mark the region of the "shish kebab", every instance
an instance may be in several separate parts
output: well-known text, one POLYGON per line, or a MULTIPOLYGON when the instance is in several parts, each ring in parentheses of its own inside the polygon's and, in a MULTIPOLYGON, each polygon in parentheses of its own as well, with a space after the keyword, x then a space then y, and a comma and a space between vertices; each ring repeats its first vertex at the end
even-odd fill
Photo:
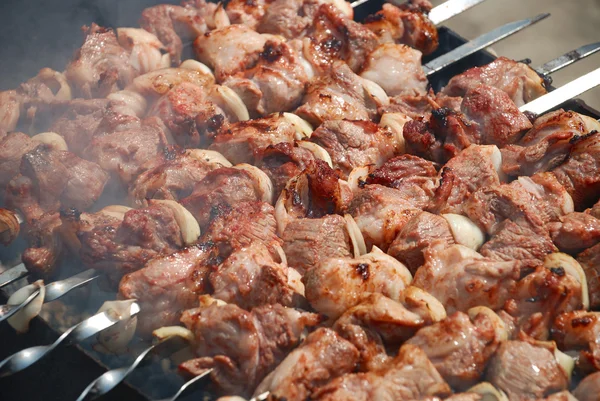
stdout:
MULTIPOLYGON (((580 56, 583 54, 589 53, 592 49, 588 47, 584 47, 572 53, 577 54, 581 55, 580 56)), ((57 298, 57 297, 62 295, 65 291, 65 288, 61 288, 60 295, 55 295, 52 293, 48 294, 47 301, 50 301, 57 298)), ((554 60, 546 64, 549 65, 555 65, 554 72, 556 69, 556 61, 554 60)), ((568 61, 564 63, 568 64, 570 62, 568 61)), ((549 67, 543 67, 547 69, 549 67)), ((564 56, 562 56, 563 58, 564 60, 564 56)), ((23 304, 21 307, 24 306, 23 304)))
MULTIPOLYGON (((533 19, 520 21, 516 23, 508 24, 494 31, 492 35, 488 34, 482 36, 467 44, 456 49, 451 52, 452 59, 457 60, 467 56, 479 49, 490 45, 498 40, 516 32, 546 17, 548 15, 541 15, 533 19)), ((19 272, 19 269, 6 272, 1 276, 0 284, 9 282, 16 277, 22 277, 23 271, 19 272)), ((424 70, 433 72, 437 71, 442 67, 444 63, 447 65, 448 59, 447 57, 443 63, 441 63, 436 60, 426 66, 424 70)))

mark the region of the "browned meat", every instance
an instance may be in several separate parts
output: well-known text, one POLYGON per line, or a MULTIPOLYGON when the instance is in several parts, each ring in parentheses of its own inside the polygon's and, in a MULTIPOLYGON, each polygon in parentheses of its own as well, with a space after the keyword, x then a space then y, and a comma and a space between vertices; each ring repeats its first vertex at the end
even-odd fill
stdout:
POLYGON ((480 134, 476 128, 464 115, 459 112, 445 108, 437 108, 433 110, 428 118, 409 121, 404 126, 403 134, 405 141, 406 152, 433 161, 440 163, 444 163, 472 144, 480 143, 480 134))
POLYGON ((84 151, 85 158, 96 162, 105 170, 118 177, 125 183, 131 182, 142 170, 142 165, 157 156, 167 146, 167 141, 159 120, 155 117, 146 119, 137 127, 103 135, 96 136, 84 151))
POLYGON ((274 185, 274 194, 280 194, 290 179, 299 175, 315 160, 313 153, 309 150, 289 142, 281 142, 277 144, 268 146, 256 155, 256 165, 268 175, 274 185))
POLYGON ((314 392, 320 387, 334 379, 352 371, 359 358, 359 352, 350 342, 337 335, 333 330, 326 328, 319 328, 308 336, 301 346, 291 352, 260 384, 256 389, 254 395, 269 391, 273 397, 284 397, 289 401, 302 401, 313 397, 314 392))
POLYGON ((468 315, 461 312, 457 312, 438 323, 420 329, 407 343, 417 346, 422 349, 440 374, 453 388, 464 390, 480 381, 489 360, 495 352, 501 342, 506 340, 506 331, 499 320, 494 320, 490 315, 494 313, 488 309, 486 313, 472 312, 468 315))
POLYGON ((555 169, 553 171, 559 181, 567 190, 572 197, 575 205, 575 210, 581 211, 597 202, 600 191, 600 132, 593 132, 575 140, 567 161, 555 169))
POLYGON ((552 327, 552 337, 557 343, 560 349, 566 351, 579 351, 578 368, 585 372, 590 370, 595 371, 600 370, 600 312, 589 312, 581 310, 573 312, 563 313, 557 316, 552 327))
POLYGON ((598 244, 593 247, 587 249, 577 256, 577 261, 579 262, 585 273, 587 281, 590 300, 590 308, 596 309, 600 307, 600 244, 598 244))
POLYGON ((393 188, 399 188, 408 183, 413 183, 426 188, 432 187, 437 173, 434 164, 422 158, 408 154, 404 154, 388 160, 380 167, 371 172, 364 183, 369 184, 378 184, 393 188))
POLYGON ((527 192, 523 191, 519 188, 508 184, 503 184, 495 186, 482 188, 473 193, 466 202, 463 209, 469 218, 475 222, 480 228, 492 236, 498 232, 500 223, 508 219, 514 222, 518 225, 541 235, 545 235, 547 233, 544 222, 538 212, 538 208, 530 199, 527 192))
POLYGON ((481 85, 469 90, 465 95, 461 107, 461 111, 472 121, 477 125, 477 129, 481 134, 481 144, 493 144, 503 147, 507 145, 518 141, 524 132, 533 127, 528 118, 522 113, 505 92, 491 86, 481 85))
POLYGON ((0 91, 0 129, 9 132, 15 130, 19 121, 21 113, 22 96, 14 90, 0 91))
POLYGON ((395 301, 400 300, 402 292, 410 283, 411 279, 410 273, 404 265, 380 251, 352 258, 326 258, 306 272, 303 278, 305 285, 306 298, 314 309, 332 319, 336 319, 349 309, 358 304, 367 293, 380 293, 395 301))
POLYGON ((386 43, 391 42, 402 43, 421 51, 423 54, 427 55, 435 51, 438 46, 438 33, 436 27, 427 17, 423 10, 419 9, 419 6, 406 5, 400 8, 388 3, 383 5, 382 10, 373 15, 369 16, 365 22, 365 26, 376 34, 379 38, 380 43, 386 43))
POLYGON ((12 132, 0 139, 0 187, 3 191, 6 186, 20 171, 21 159, 27 153, 35 149, 40 144, 31 140, 29 136, 23 133, 17 132, 12 132))
POLYGON ((353 248, 344 218, 338 215, 328 215, 321 218, 311 218, 293 219, 288 223, 282 236, 283 248, 288 260, 289 265, 297 270, 303 275, 327 258, 338 257, 342 258, 351 257, 353 248))
POLYGON ((119 279, 123 274, 137 270, 142 267, 151 259, 161 254, 173 253, 183 246, 182 234, 173 212, 170 208, 162 204, 151 204, 146 209, 133 209, 126 212, 122 222, 117 222, 95 226, 90 230, 79 232, 78 236, 82 246, 81 251, 81 259, 86 265, 107 271, 119 279))
POLYGON ((386 43, 381 45, 368 55, 366 62, 362 68, 361 76, 374 82, 380 85, 390 97, 412 95, 410 96, 425 95, 427 92, 427 88, 428 82, 421 65, 421 61, 422 53, 405 45, 398 45, 390 43, 386 43))
POLYGON ((514 176, 521 175, 531 175, 537 172, 549 171, 558 166, 566 160, 573 145, 573 140, 589 132, 584 121, 578 113, 568 111, 558 110, 541 116, 534 121, 533 128, 526 133, 516 144, 508 146, 502 149, 503 163, 503 169, 506 174, 514 176))
POLYGON ((256 30, 268 7, 275 0, 255 0, 251 1, 243 0, 232 0, 227 2, 226 7, 227 14, 232 24, 243 24, 254 30, 256 30))
POLYGON ((245 247, 234 250, 227 259, 210 274, 210 282, 214 291, 212 296, 228 303, 232 303, 244 309, 249 310, 262 305, 279 304, 286 306, 298 306, 299 294, 294 287, 293 280, 299 279, 299 275, 284 263, 278 263, 273 257, 266 245, 257 241, 245 247))
POLYGON ((59 259, 63 254, 64 249, 63 242, 59 233, 58 229, 61 224, 59 213, 47 213, 28 222, 27 229, 25 234, 28 241, 29 247, 23 251, 21 258, 27 269, 35 275, 48 276, 54 273, 59 259))
POLYGON ((234 164, 243 163, 254 163, 258 155, 264 152, 267 147, 271 145, 275 145, 282 142, 293 142, 298 135, 295 127, 280 114, 276 114, 265 118, 248 120, 226 125, 219 130, 212 143, 210 149, 218 151, 234 164))
POLYGON ((377 115, 377 108, 381 105, 381 101, 369 94, 363 79, 354 73, 346 63, 337 60, 326 75, 315 78, 309 82, 301 106, 296 110, 297 114, 316 126, 327 120, 339 120, 343 119, 356 120, 367 120, 374 119, 377 115))
POLYGON ((445 306, 448 314, 458 311, 466 312, 469 308, 477 306, 486 306, 494 310, 502 308, 507 300, 510 299, 520 277, 520 265, 518 261, 497 261, 484 257, 467 247, 460 245, 455 245, 447 247, 442 243, 434 243, 424 251, 425 263, 416 271, 412 285, 423 289, 435 297, 445 306))
POLYGON ((146 8, 142 13, 140 24, 142 28, 156 35, 159 40, 163 43, 169 52, 172 64, 177 65, 181 62, 181 54, 183 46, 182 41, 190 41, 203 34, 207 31, 206 22, 199 10, 189 6, 185 7, 167 4, 161 4, 152 7, 146 8))
POLYGON ((188 209, 197 220, 203 230, 208 226, 210 222, 219 212, 240 202, 250 202, 263 200, 261 194, 255 179, 248 171, 241 169, 227 167, 223 167, 211 171, 199 182, 195 185, 192 193, 187 197, 182 199, 181 204, 188 209))
POLYGON ((276 224, 274 212, 274 208, 266 202, 238 202, 229 209, 221 211, 211 222, 208 228, 204 233, 203 239, 207 242, 213 243, 217 248, 221 257, 227 257, 233 250, 248 246, 254 242, 260 242, 269 248, 273 256, 279 257, 276 248, 282 245, 282 240, 276 235, 276 224))
POLYGON ((466 200, 471 194, 479 189, 496 185, 501 182, 498 174, 500 154, 496 146, 484 145, 471 145, 447 162, 439 174, 439 183, 431 202, 430 209, 439 213, 461 213, 466 200))
POLYGON ((229 87, 239 95, 248 109, 251 116, 263 116, 273 113, 292 110, 299 106, 307 83, 309 79, 309 72, 302 63, 302 49, 295 49, 302 44, 297 42, 295 47, 291 44, 270 40, 265 43, 264 47, 260 52, 258 58, 251 66, 224 80, 223 84, 229 87))
POLYGON ((119 44, 113 30, 100 27, 93 23, 90 27, 84 27, 85 40, 83 45, 76 53, 74 59, 67 67, 66 76, 73 87, 75 93, 78 97, 89 98, 100 98, 105 97, 110 93, 123 88, 131 83, 137 72, 130 63, 129 54, 119 44))
POLYGON ((420 213, 430 200, 426 199, 423 205, 423 198, 414 198, 410 193, 406 194, 400 190, 373 184, 358 190, 348 207, 347 212, 353 216, 364 237, 368 248, 374 245, 385 251, 396 237, 404 225, 414 216, 420 213))
MULTIPOLYGON (((211 305, 185 311, 181 320, 195 335, 195 352, 199 358, 185 362, 179 367, 196 375, 209 368, 214 369, 211 375, 213 381, 227 393, 248 395, 272 369, 276 367, 301 340, 301 336, 305 328, 316 325, 319 321, 318 315, 283 307, 277 304, 258 307, 248 312, 233 304, 219 305, 214 303, 211 305)), ((308 338, 303 346, 307 347, 308 338)))
POLYGON ((558 251, 554 245, 551 238, 546 234, 539 234, 524 226, 519 225, 510 220, 506 220, 499 224, 496 234, 480 248, 480 253, 484 256, 496 260, 502 260, 506 261, 515 260, 521 261, 524 265, 532 267, 541 265, 546 255, 558 251))
POLYGON ((199 60, 213 69, 217 82, 222 82, 228 77, 236 73, 257 62, 261 52, 264 48, 267 41, 273 37, 269 35, 260 34, 244 25, 231 25, 226 27, 217 29, 198 36, 194 43, 194 49, 199 60))
POLYGON ((380 113, 402 113, 413 119, 418 119, 423 117, 428 118, 433 110, 443 108, 459 112, 463 98, 461 97, 451 97, 440 94, 435 94, 431 89, 425 94, 412 95, 407 94, 396 96, 390 98, 390 105, 380 108, 380 113))
POLYGON ((79 155, 89 145, 105 114, 110 103, 107 99, 75 99, 70 101, 64 111, 55 119, 50 127, 49 131, 58 133, 63 137, 68 145, 71 152, 79 155))
POLYGON ((416 346, 406 344, 400 349, 398 354, 384 370, 372 372, 348 374, 335 379, 317 391, 311 399, 323 401, 382 401, 390 399, 405 400, 415 400, 430 396, 444 397, 450 395, 452 391, 423 351, 416 346))
POLYGON ((589 211, 590 214, 595 217, 599 219, 600 219, 600 199, 589 211))
POLYGON ((600 220, 587 213, 574 212, 560 217, 560 222, 552 226, 551 231, 551 235, 554 242, 561 251, 571 253, 577 253, 600 243, 600 220))
POLYGON ((450 96, 463 96, 470 90, 482 84, 494 87, 507 93, 511 100, 519 107, 541 96, 546 93, 543 80, 535 71, 525 64, 508 59, 505 57, 499 57, 491 63, 481 67, 475 67, 470 69, 463 73, 453 77, 441 92, 450 96))
POLYGON ((378 40, 376 35, 363 25, 354 21, 333 4, 322 4, 318 9, 313 21, 306 34, 307 38, 304 41, 304 54, 310 63, 320 71, 327 71, 335 60, 345 61, 352 71, 358 72, 363 66, 368 55, 377 45, 378 40))
POLYGON ((142 306, 137 328, 142 335, 150 335, 152 331, 158 328, 177 324, 183 311, 198 306, 198 295, 206 293, 210 285, 207 280, 210 269, 211 246, 201 244, 182 249, 169 255, 161 256, 152 259, 141 269, 125 275, 119 283, 119 298, 134 299, 142 306))
POLYGON ((579 401, 597 401, 597 395, 600 394, 600 371, 584 378, 573 392, 574 397, 579 401))
POLYGON ((442 241, 449 246, 455 243, 454 238, 448 223, 443 217, 426 212, 422 212, 411 218, 401 229, 387 251, 388 254, 394 257, 407 266, 413 275, 424 262, 423 251, 432 243, 437 240, 442 241))
POLYGON ((147 206, 147 199, 160 199, 179 200, 191 194, 195 184, 201 181, 209 171, 223 166, 219 163, 207 161, 194 156, 194 154, 176 147, 166 147, 162 153, 142 166, 143 172, 139 174, 135 180, 129 184, 129 202, 136 207, 147 206))
POLYGON ((554 393, 568 388, 568 377, 556 361, 553 352, 540 346, 536 346, 524 341, 506 341, 500 345, 498 350, 490 362, 486 376, 487 380, 507 394, 510 401, 525 400, 537 400, 554 393))
POLYGON ((346 177, 355 167, 374 165, 378 167, 399 152, 399 146, 392 132, 383 129, 373 122, 365 121, 330 120, 325 122, 311 134, 310 141, 318 144, 328 152, 332 159, 333 167, 341 170, 346 177))

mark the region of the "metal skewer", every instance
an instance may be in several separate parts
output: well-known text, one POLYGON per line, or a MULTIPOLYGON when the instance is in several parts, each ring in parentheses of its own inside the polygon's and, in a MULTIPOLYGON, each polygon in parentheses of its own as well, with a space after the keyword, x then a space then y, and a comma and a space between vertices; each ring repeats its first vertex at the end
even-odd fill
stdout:
POLYGON ((86 388, 77 399, 77 401, 91 400, 101 396, 107 393, 113 389, 119 384, 132 372, 138 367, 144 363, 149 361, 148 355, 155 354, 170 354, 186 347, 189 343, 181 337, 177 336, 170 336, 152 345, 141 352, 131 365, 107 371, 92 382, 86 388))
POLYGON ((16 305, 11 305, 9 304, 0 306, 0 322, 2 322, 7 319, 8 319, 15 314, 20 310, 25 307, 33 301, 40 293, 40 289, 38 288, 21 303, 16 305))
POLYGON ((600 51, 600 42, 594 43, 582 46, 550 61, 537 68, 534 69, 539 75, 543 77, 551 74, 593 54, 600 51))
POLYGON ((468 42, 428 63, 422 66, 427 76, 428 76, 472 54, 489 46, 546 18, 551 15, 548 13, 543 13, 531 18, 518 21, 506 24, 489 32, 482 35, 475 39, 468 42))
POLYGON ((208 370, 197 376, 191 379, 181 386, 179 390, 171 397, 165 398, 158 400, 153 400, 156 401, 174 401, 184 392, 191 386, 193 385, 211 373, 213 369, 208 369, 208 370))
MULTIPOLYGON (((75 343, 80 342, 112 326, 122 320, 122 317, 117 314, 113 309, 97 314, 73 326, 66 331, 53 343, 49 345, 31 347, 17 352, 0 362, 0 377, 8 376, 25 369, 38 361, 59 346, 62 342, 75 343)), ((140 306, 136 303, 132 303, 130 309, 130 317, 137 315, 140 311, 140 306)))

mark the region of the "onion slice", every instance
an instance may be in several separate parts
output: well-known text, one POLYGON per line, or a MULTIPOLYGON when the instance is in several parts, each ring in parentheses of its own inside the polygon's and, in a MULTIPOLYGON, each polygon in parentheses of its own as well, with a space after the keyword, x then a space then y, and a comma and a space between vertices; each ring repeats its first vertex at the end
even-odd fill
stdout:
POLYGON ((51 147, 52 149, 60 151, 68 151, 68 147, 63 137, 58 134, 54 132, 45 132, 33 136, 31 138, 33 141, 45 144, 51 147))
POLYGON ((346 228, 352 243, 354 256, 355 258, 363 255, 367 254, 367 249, 363 234, 357 224, 353 218, 350 214, 345 214, 344 218, 346 222, 346 228))
POLYGON ((18 305, 25 301, 32 294, 39 289, 40 291, 38 296, 33 299, 30 303, 7 320, 10 325, 19 333, 23 333, 28 332, 30 321, 39 314, 44 302, 45 292, 45 288, 43 280, 39 280, 31 284, 22 287, 9 297, 7 304, 10 305, 18 305))
POLYGON ((196 242, 200 236, 201 233, 199 225, 194 216, 183 206, 177 202, 172 200, 162 200, 154 199, 149 202, 152 204, 156 203, 164 205, 170 208, 173 212, 176 220, 180 228, 184 244, 190 245, 196 242))
POLYGON ((295 128, 297 134, 296 139, 301 140, 306 138, 310 138, 313 132, 313 128, 311 124, 297 115, 292 113, 285 112, 281 114, 285 120, 295 128))
POLYGON ((462 215, 449 213, 447 214, 442 214, 442 216, 448 223, 456 243, 466 246, 474 250, 478 250, 482 246, 485 241, 485 234, 473 221, 462 215))
POLYGON ((131 317, 131 305, 137 300, 130 299, 119 301, 106 301, 100 308, 97 313, 99 313, 111 310, 116 312, 122 320, 98 334, 97 338, 98 344, 93 348, 101 352, 111 354, 118 354, 124 352, 127 348, 130 341, 134 337, 137 325, 137 316, 131 317))

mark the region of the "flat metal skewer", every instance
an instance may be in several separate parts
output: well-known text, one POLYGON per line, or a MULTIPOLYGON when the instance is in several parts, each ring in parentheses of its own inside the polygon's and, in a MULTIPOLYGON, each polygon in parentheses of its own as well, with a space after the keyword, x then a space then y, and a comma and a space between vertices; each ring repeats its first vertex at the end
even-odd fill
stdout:
POLYGON ((539 67, 534 69, 541 77, 547 76, 593 54, 600 51, 600 42, 595 42, 597 43, 588 44, 566 53, 546 63, 539 67))
POLYGON ((509 23, 502 26, 480 36, 476 38, 424 65, 423 68, 427 76, 437 72, 450 65, 478 51, 483 49, 536 23, 550 16, 550 13, 543 13, 531 18, 509 23))
MULTIPOLYGON (((111 309, 88 318, 66 330, 54 343, 44 346, 37 346, 28 348, 15 353, 0 362, 0 377, 8 376, 23 370, 37 362, 64 342, 73 343, 80 342, 110 327, 124 319, 111 309)), ((130 317, 137 315, 140 311, 140 306, 136 303, 132 303, 130 309, 130 317)))
POLYGON ((20 310, 25 307, 33 301, 40 293, 40 289, 39 288, 31 294, 21 303, 16 305, 12 305, 8 304, 0 306, 0 323, 8 319, 15 314, 20 310))
POLYGON ((167 398, 165 398, 158 400, 153 400, 156 401, 174 401, 185 392, 188 388, 196 383, 211 373, 213 369, 208 369, 208 370, 197 376, 191 379, 181 386, 179 390, 172 396, 167 398))

